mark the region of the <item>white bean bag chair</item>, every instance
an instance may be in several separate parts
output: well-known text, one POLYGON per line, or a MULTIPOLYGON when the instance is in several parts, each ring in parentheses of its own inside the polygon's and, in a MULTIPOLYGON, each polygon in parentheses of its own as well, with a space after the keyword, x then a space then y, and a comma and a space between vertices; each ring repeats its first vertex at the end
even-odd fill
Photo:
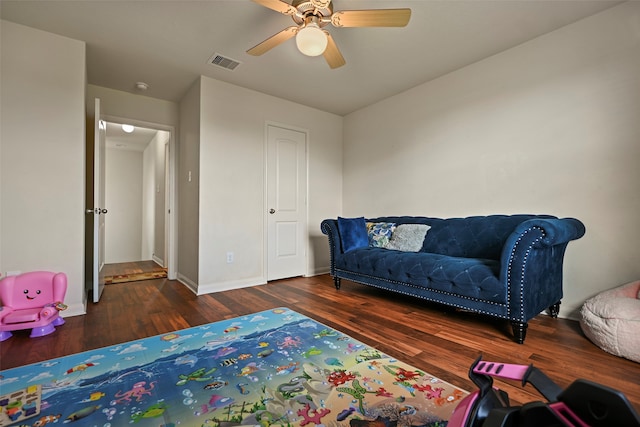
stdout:
POLYGON ((581 309, 581 318, 580 325, 585 335, 594 343, 605 351, 640 363, 640 280, 601 293, 586 301, 581 309))

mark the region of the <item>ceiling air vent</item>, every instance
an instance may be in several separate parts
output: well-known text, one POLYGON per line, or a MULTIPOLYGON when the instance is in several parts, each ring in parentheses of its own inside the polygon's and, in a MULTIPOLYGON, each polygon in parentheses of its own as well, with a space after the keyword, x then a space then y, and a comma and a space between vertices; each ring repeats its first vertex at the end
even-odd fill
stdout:
POLYGON ((241 64, 240 62, 224 56, 220 54, 216 53, 209 59, 209 64, 213 65, 229 70, 234 71, 237 66, 241 64))

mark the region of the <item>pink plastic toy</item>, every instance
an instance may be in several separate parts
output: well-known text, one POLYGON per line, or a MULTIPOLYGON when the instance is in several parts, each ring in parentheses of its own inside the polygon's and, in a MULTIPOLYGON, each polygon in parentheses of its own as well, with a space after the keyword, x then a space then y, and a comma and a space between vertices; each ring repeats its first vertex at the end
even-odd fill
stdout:
POLYGON ((67 287, 67 278, 65 274, 42 271, 37 271, 14 276, 9 276, 0 280, 0 341, 4 341, 12 336, 10 331, 26 329, 32 329, 30 338, 47 335, 55 331, 55 326, 59 326, 65 323, 64 319, 59 316, 59 311, 67 308, 63 303, 67 287))
POLYGON ((470 366, 469 377, 479 388, 462 399, 450 417, 447 426, 452 427, 631 427, 640 427, 640 417, 628 400, 621 392, 585 379, 577 379, 564 390, 542 372, 532 365, 518 365, 484 361, 480 357, 470 366), (530 402, 521 406, 511 405, 508 394, 493 385, 493 377, 504 379, 521 381, 523 388, 528 382, 547 400, 530 402))

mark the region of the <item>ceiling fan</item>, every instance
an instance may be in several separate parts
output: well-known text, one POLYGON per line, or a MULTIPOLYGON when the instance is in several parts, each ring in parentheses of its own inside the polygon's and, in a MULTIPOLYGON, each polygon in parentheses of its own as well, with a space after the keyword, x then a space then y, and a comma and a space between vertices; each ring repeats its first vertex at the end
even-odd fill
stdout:
POLYGON ((256 56, 262 55, 273 48, 295 36, 298 49, 304 54, 310 56, 316 56, 323 55, 331 69, 340 67, 346 63, 330 33, 323 28, 330 23, 335 27, 403 27, 408 24, 412 11, 408 8, 396 9, 346 10, 333 12, 332 0, 293 0, 291 5, 281 0, 251 0, 256 3, 283 14, 291 16, 296 25, 288 27, 250 49, 246 53, 256 56))

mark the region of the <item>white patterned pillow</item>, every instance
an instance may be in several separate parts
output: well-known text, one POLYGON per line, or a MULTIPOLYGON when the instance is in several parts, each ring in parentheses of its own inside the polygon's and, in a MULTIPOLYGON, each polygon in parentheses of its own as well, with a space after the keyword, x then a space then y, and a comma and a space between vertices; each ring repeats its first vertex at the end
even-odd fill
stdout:
POLYGON ((426 234, 431 227, 429 225, 421 224, 401 224, 396 227, 386 248, 391 249, 410 252, 418 252, 421 250, 426 234))
POLYGON ((388 244, 393 233, 396 227, 395 223, 380 222, 378 223, 367 222, 367 226, 368 238, 369 246, 374 247, 378 247, 385 248, 388 244))

